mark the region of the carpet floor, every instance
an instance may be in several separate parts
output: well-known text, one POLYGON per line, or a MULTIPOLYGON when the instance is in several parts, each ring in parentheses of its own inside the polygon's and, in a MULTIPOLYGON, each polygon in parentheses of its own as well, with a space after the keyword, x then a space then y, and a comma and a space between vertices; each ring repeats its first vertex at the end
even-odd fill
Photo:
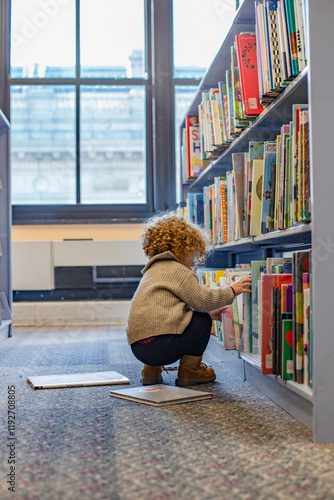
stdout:
MULTIPOLYGON (((110 386, 35 391, 26 383, 27 376, 49 374, 116 370, 128 377, 133 387, 138 385, 142 366, 133 356, 126 340, 124 331, 101 327, 53 328, 16 328, 13 337, 0 343, 1 405, 1 458, 0 499, 5 500, 89 500, 204 500, 299 499, 334 500, 334 445, 317 445, 313 443, 311 431, 242 379, 209 351, 204 359, 215 367, 217 382, 196 388, 214 392, 214 399, 158 408, 109 397, 110 386), (15 386, 15 442, 10 438, 8 428, 8 386, 15 386), (9 489, 10 472, 15 486, 13 492, 9 489), (15 459, 15 470, 10 468, 9 459, 15 459)), ((175 371, 163 374, 164 383, 174 385, 175 371)))

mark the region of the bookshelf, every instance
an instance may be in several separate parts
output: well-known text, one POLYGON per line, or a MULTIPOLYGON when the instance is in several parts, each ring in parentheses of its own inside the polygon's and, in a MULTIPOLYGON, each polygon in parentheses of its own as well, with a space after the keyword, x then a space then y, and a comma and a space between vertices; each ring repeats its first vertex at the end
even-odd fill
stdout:
MULTIPOLYGON (((331 120, 334 110, 334 93, 333 86, 334 68, 331 63, 334 34, 332 23, 334 16, 334 3, 330 0, 321 1, 321 9, 317 0, 306 0, 307 23, 308 65, 278 97, 232 143, 195 181, 182 186, 183 200, 189 192, 196 192, 213 182, 214 177, 232 169, 232 153, 246 151, 245 147, 251 140, 266 141, 274 140, 281 125, 291 120, 292 104, 309 103, 310 117, 310 158, 312 222, 287 229, 214 246, 214 260, 223 266, 245 261, 247 255, 257 254, 261 260, 269 256, 279 256, 292 250, 312 248, 313 276, 313 391, 292 382, 282 383, 288 391, 290 399, 295 395, 312 404, 313 435, 316 443, 334 443, 334 430, 332 423, 334 416, 334 350, 332 290, 331 285, 334 281, 334 225, 331 220, 334 207, 333 187, 334 183, 334 170, 332 166, 332 125, 331 120)), ((235 35, 244 31, 254 31, 255 21, 254 0, 245 0, 238 9, 233 23, 227 36, 200 84, 198 92, 186 114, 197 114, 202 92, 216 86, 218 81, 222 81, 230 63, 230 47, 234 42, 235 35)), ((246 365, 259 370, 259 361, 256 357, 240 353, 240 357, 246 365)), ((280 385, 280 380, 274 376, 262 375, 263 385, 272 385, 273 379, 280 385)))
POLYGON ((9 159, 10 155, 9 144, 9 123, 2 111, 0 109, 0 312, 1 316, 0 333, 0 341, 11 336, 12 314, 12 297, 11 274, 11 214, 10 191, 10 178, 9 159))

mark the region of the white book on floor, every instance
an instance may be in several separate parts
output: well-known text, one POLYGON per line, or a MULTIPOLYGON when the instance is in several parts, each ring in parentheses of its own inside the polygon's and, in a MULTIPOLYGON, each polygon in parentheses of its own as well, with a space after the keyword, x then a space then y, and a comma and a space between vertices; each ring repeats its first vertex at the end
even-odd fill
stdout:
POLYGON ((106 372, 82 373, 60 374, 51 375, 33 376, 27 377, 27 382, 35 389, 69 388, 75 387, 107 385, 130 384, 130 379, 115 371, 104 371, 106 372))
POLYGON ((181 387, 165 385, 166 384, 157 384, 148 386, 134 387, 122 389, 110 390, 110 396, 149 405, 159 406, 196 401, 206 399, 210 399, 214 396, 212 393, 195 390, 181 387))

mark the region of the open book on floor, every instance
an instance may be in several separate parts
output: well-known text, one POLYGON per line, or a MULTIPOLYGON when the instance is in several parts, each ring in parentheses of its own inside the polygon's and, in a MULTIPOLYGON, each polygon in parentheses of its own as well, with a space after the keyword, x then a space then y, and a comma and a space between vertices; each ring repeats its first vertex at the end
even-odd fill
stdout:
POLYGON ((92 386, 107 385, 130 384, 130 379, 115 371, 104 371, 106 372, 83 373, 61 374, 37 376, 31 376, 27 377, 27 382, 35 389, 41 389, 64 388, 77 387, 92 386))
POLYGON ((136 387, 114 390, 110 391, 110 396, 140 403, 156 406, 161 406, 179 403, 183 403, 206 399, 210 399, 214 396, 212 393, 162 384, 148 386, 136 387))

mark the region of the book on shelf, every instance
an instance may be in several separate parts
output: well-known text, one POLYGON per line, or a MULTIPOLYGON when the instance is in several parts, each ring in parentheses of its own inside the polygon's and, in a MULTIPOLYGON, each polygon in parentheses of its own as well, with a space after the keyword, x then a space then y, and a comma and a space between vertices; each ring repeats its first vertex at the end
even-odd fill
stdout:
POLYGON ((262 194, 264 163, 264 159, 254 159, 252 169, 252 188, 251 199, 250 222, 250 227, 249 234, 252 236, 260 235, 261 233, 262 202, 262 194))
POLYGON ((244 205, 244 190, 245 168, 245 153, 233 153, 232 156, 233 171, 235 188, 236 198, 236 213, 237 235, 238 239, 245 237, 244 226, 244 220, 245 216, 244 205))
POLYGON ((291 65, 292 75, 294 76, 298 75, 299 71, 298 56, 297 37, 296 26, 296 15, 294 3, 294 0, 284 0, 285 11, 288 36, 289 46, 291 57, 291 65))
MULTIPOLYGON (((307 65, 306 32, 306 24, 305 7, 304 0, 255 0, 255 32, 241 32, 234 37, 234 43, 230 48, 229 66, 225 71, 223 80, 217 81, 213 87, 204 89, 201 94, 202 100, 198 105, 198 121, 196 125, 199 129, 200 158, 202 162, 202 170, 208 165, 204 163, 217 158, 236 137, 279 95, 307 65)), ((308 197, 306 182, 304 192, 304 198, 308 197)), ((305 208, 305 219, 307 213, 305 208)), ((307 163, 305 167, 307 173, 307 163)))
POLYGON ((250 141, 249 144, 249 155, 248 170, 247 174, 248 180, 247 205, 247 210, 245 220, 245 235, 248 236, 252 233, 250 233, 252 206, 253 179, 253 161, 259 159, 263 159, 264 151, 264 142, 258 141, 250 141))
POLYGON ((236 297, 232 305, 227 308, 222 316, 222 321, 215 321, 212 334, 217 336, 227 350, 238 350, 258 356, 262 374, 278 375, 283 380, 293 380, 308 387, 312 387, 312 332, 311 317, 312 313, 311 292, 312 283, 310 269, 310 251, 294 251, 292 257, 276 258, 268 258, 262 261, 256 260, 232 268, 197 268, 196 272, 199 278, 200 283, 211 288, 229 286, 242 277, 251 274, 252 278, 251 294, 242 294, 236 297))
POLYGON ((262 195, 261 218, 261 233, 264 234, 270 231, 270 227, 271 206, 272 202, 272 186, 273 164, 277 165, 276 164, 276 142, 269 142, 269 141, 265 143, 265 146, 263 172, 262 195))
POLYGON ((294 370, 294 380, 299 383, 303 382, 304 347, 304 318, 303 295, 303 275, 307 272, 309 275, 310 267, 310 251, 297 251, 293 253, 293 283, 294 287, 293 294, 294 299, 293 302, 293 330, 295 355, 294 370))
POLYGON ((260 101, 264 106, 271 103, 307 65, 305 27, 305 18, 304 0, 255 0, 255 29, 258 57, 260 101))
POLYGON ((259 297, 258 289, 258 285, 261 278, 261 274, 265 271, 266 261, 251 261, 251 268, 252 284, 251 293, 252 315, 252 353, 261 354, 261 344, 259 343, 259 339, 262 335, 259 330, 259 303, 261 299, 261 294, 259 297))
POLYGON ((250 236, 256 236, 277 230, 287 229, 299 224, 310 222, 312 212, 310 190, 310 175, 309 166, 310 160, 307 104, 293 105, 291 123, 282 125, 275 141, 249 141, 248 151, 232 153, 231 157, 232 169, 226 172, 226 177, 218 176, 214 177, 214 183, 203 188, 204 196, 203 216, 204 224, 211 241, 216 244, 239 239, 250 236))
POLYGON ((237 52, 240 75, 241 89, 243 107, 245 116, 255 116, 260 114, 264 110, 259 100, 259 89, 257 65, 256 40, 256 36, 255 33, 249 34, 245 33, 245 34, 236 35, 235 39, 237 52))
POLYGON ((183 182, 187 182, 192 179, 195 179, 203 170, 207 165, 207 161, 206 163, 202 160, 201 153, 200 134, 199 119, 198 115, 190 115, 186 117, 186 125, 182 132, 181 149, 181 155, 182 177, 183 182))

